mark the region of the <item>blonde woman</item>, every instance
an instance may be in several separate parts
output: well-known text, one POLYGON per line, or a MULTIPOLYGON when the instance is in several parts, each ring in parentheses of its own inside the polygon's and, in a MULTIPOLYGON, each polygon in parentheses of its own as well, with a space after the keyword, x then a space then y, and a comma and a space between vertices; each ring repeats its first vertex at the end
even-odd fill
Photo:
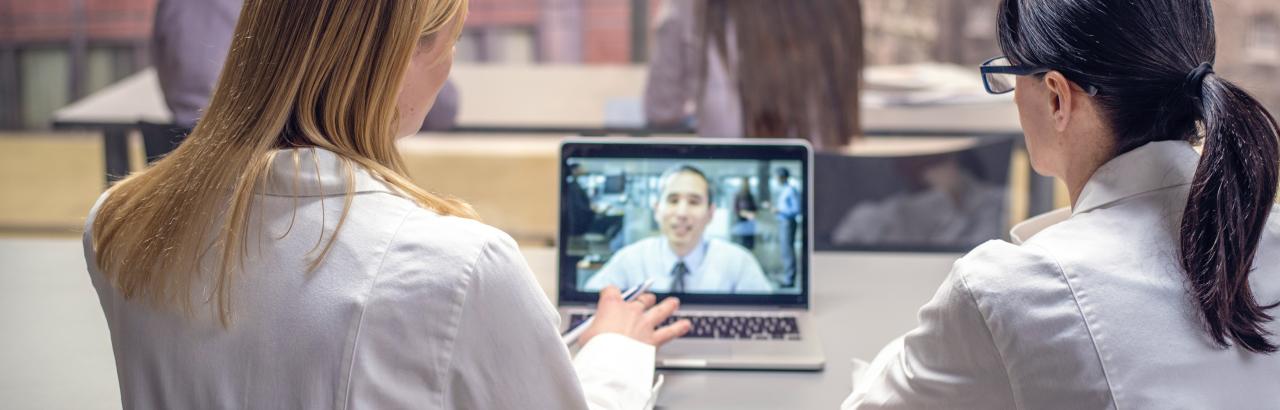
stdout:
POLYGON ((687 331, 688 322, 654 329, 678 307, 674 298, 657 305, 652 294, 628 304, 613 288, 603 292, 596 323, 584 336, 582 349, 573 361, 557 332, 557 315, 537 286, 511 238, 478 222, 467 204, 425 192, 408 181, 393 140, 416 131, 450 70, 453 44, 465 19, 466 0, 249 0, 244 5, 228 59, 206 113, 187 141, 149 170, 126 179, 104 194, 90 215, 85 234, 86 258, 111 331, 124 408, 453 408, 504 409, 639 408, 649 399, 655 347, 687 331))

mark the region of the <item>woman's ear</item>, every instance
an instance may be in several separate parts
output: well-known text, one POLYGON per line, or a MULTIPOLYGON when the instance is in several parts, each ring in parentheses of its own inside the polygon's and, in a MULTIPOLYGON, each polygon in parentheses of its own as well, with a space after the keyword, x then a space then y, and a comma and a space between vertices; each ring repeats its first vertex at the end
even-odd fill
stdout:
POLYGON ((1056 131, 1061 132, 1065 132, 1071 120, 1075 110, 1074 91, 1071 82, 1064 77, 1059 71, 1050 71, 1044 75, 1044 82, 1047 91, 1046 96, 1049 100, 1050 108, 1050 113, 1056 131))

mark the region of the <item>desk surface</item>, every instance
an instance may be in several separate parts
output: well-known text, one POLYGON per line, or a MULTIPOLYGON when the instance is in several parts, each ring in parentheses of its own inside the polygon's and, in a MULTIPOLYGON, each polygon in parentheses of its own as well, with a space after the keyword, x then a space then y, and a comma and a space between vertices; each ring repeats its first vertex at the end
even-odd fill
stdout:
MULTIPOLYGON (((812 280, 814 316, 827 360, 825 370, 817 372, 670 371, 666 371, 666 383, 658 404, 663 409, 835 409, 851 391, 852 358, 870 360, 886 343, 912 329, 917 323, 916 312, 931 298, 959 255, 953 254, 819 253, 813 258, 814 274, 812 280)), ((523 251, 539 282, 554 301, 556 295, 554 250, 534 247, 523 251)))
MULTIPOLYGON (((816 317, 827 360, 825 371, 800 373, 776 372, 670 371, 659 404, 664 409, 835 409, 850 390, 851 357, 869 359, 886 343, 916 325, 916 312, 933 294, 958 255, 927 254, 822 253, 815 256, 814 301, 816 317)), ((0 329, 6 336, 0 344, 0 399, 13 408, 119 408, 119 393, 107 327, 85 269, 79 240, 30 240, 0 239, 0 308, 0 329)), ((554 251, 546 248, 528 248, 523 251, 538 280, 551 298, 555 296, 554 251)))

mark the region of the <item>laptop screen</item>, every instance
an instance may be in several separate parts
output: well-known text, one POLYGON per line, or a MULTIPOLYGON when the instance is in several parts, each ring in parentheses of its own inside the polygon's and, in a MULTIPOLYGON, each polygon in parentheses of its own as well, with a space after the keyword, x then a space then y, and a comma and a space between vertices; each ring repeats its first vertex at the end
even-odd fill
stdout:
POLYGON ((647 139, 639 140, 589 139, 568 141, 562 146, 561 165, 559 267, 561 301, 593 302, 602 288, 613 285, 625 290, 651 279, 650 292, 677 295, 686 303, 708 303, 806 305, 810 236, 810 153, 806 145, 794 143, 761 143, 647 139))

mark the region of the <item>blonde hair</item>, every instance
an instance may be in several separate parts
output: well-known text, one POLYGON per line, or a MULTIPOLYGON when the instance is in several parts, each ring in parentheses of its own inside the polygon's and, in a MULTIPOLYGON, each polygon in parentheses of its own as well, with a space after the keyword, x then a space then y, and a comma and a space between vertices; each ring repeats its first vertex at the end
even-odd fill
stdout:
POLYGON ((204 274, 200 262, 210 250, 221 258, 205 302, 216 300, 217 314, 224 326, 230 324, 230 285, 243 258, 250 226, 247 220, 255 190, 263 184, 278 149, 315 146, 338 154, 348 183, 342 215, 323 247, 310 254, 312 271, 320 265, 345 221, 353 196, 354 166, 361 166, 425 208, 447 215, 475 218, 473 208, 460 201, 430 193, 412 184, 394 141, 399 91, 414 49, 457 38, 462 24, 445 33, 448 23, 464 17, 467 0, 249 0, 244 3, 229 54, 205 115, 182 145, 145 172, 135 174, 115 185, 101 205, 91 228, 96 264, 109 281, 127 299, 140 298, 161 307, 179 306, 190 315, 193 283, 204 274))

